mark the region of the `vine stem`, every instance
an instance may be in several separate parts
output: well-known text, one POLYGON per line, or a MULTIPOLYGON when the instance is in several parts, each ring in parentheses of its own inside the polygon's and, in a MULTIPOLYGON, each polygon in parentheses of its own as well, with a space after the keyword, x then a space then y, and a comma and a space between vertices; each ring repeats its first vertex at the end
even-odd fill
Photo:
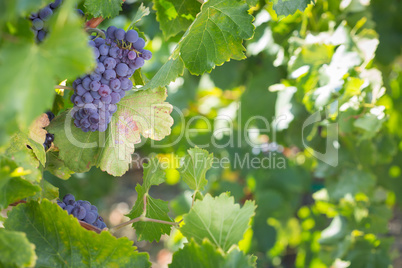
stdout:
POLYGON ((57 89, 61 89, 74 90, 74 88, 66 86, 56 85, 55 88, 57 89))
POLYGON ((205 2, 202 0, 196 0, 202 4, 205 2))

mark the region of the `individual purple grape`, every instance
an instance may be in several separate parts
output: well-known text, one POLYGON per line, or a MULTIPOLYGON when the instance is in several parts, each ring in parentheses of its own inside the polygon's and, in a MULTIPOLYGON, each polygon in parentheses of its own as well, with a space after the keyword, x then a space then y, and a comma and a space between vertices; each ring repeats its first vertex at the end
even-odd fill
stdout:
POLYGON ((97 217, 96 216, 92 211, 88 211, 86 214, 85 218, 84 216, 84 221, 90 224, 92 224, 96 221, 97 217))
POLYGON ((103 38, 97 37, 99 38, 96 38, 93 40, 95 43, 97 47, 99 47, 104 44, 105 44, 105 40, 103 38))
POLYGON ((73 104, 74 102, 74 100, 77 95, 74 93, 75 94, 71 95, 70 100, 73 104))
POLYGON ((77 85, 75 92, 78 96, 81 96, 87 92, 83 86, 81 85, 83 84, 78 84, 80 85, 77 85))
MULTIPOLYGON (((105 105, 101 102, 100 98, 102 97, 98 94, 99 98, 98 99, 94 99, 93 103, 97 108, 101 108, 105 105)), ((97 93, 99 92, 95 92, 97 93)))
POLYGON ((114 69, 116 65, 116 63, 115 59, 111 58, 112 57, 107 57, 103 62, 103 64, 106 70, 110 69, 114 69))
POLYGON ((86 110, 82 108, 80 110, 79 108, 77 119, 80 118, 80 120, 87 118, 88 116, 87 110, 86 110))
POLYGON ((84 209, 87 211, 90 211, 91 209, 91 203, 89 201, 81 200, 82 202, 81 201, 81 206, 85 208, 84 209))
POLYGON ((115 32, 117 28, 115 26, 111 26, 107 28, 106 32, 106 36, 111 39, 115 39, 114 32, 115 32))
POLYGON ((94 81, 100 81, 102 76, 100 74, 96 73, 92 73, 90 76, 91 80, 94 81))
POLYGON ((80 16, 85 17, 85 13, 80 9, 76 9, 76 11, 80 16))
POLYGON ((85 208, 79 205, 77 206, 72 209, 72 213, 74 217, 78 218, 80 220, 84 219, 85 215, 86 217, 86 212, 85 208))
POLYGON ((145 63, 143 58, 141 57, 137 57, 134 62, 134 64, 136 67, 137 68, 141 68, 144 64, 145 63))
POLYGON ((116 71, 117 75, 121 76, 122 77, 126 76, 129 68, 127 65, 128 64, 121 63, 116 66, 116 71))
POLYGON ((39 30, 37 34, 37 40, 40 42, 42 42, 46 36, 46 30, 45 32, 42 28, 42 30, 39 30))
POLYGON ((94 221, 92 225, 100 229, 102 226, 102 221, 101 221, 98 219, 96 219, 95 222, 94 221))
POLYGON ((107 130, 107 124, 99 124, 98 128, 99 132, 103 132, 107 130))
POLYGON ((44 24, 43 20, 39 19, 41 18, 37 18, 33 20, 32 23, 33 29, 38 30, 38 31, 42 29, 43 29, 44 24))
POLYGON ((127 59, 134 60, 137 56, 137 55, 135 51, 129 51, 127 57, 129 58, 127 59))
POLYGON ((111 104, 115 104, 119 102, 120 100, 120 94, 116 92, 112 92, 110 96, 111 96, 111 102, 110 102, 111 104))
POLYGON ((88 128, 90 125, 88 118, 82 118, 84 119, 80 120, 80 125, 86 128, 88 128))
POLYGON ((109 84, 109 80, 106 79, 102 77, 100 81, 102 83, 100 84, 104 84, 108 85, 109 84))
POLYGON ((81 97, 83 102, 86 103, 92 103, 93 99, 94 100, 90 93, 91 92, 87 92, 81 97))
POLYGON ((85 104, 83 110, 84 108, 85 113, 89 115, 89 114, 96 113, 97 111, 97 110, 96 106, 92 103, 87 103, 89 104, 85 104))
POLYGON ((91 124, 89 128, 90 131, 93 132, 97 131, 98 129, 98 125, 96 124, 91 124))
POLYGON ((87 76, 87 77, 82 80, 82 85, 87 91, 90 90, 89 85, 92 81, 90 77, 87 76))
POLYGON ((99 58, 99 61, 102 62, 109 56, 103 55, 102 54, 99 58))
POLYGON ((120 90, 122 91, 118 92, 119 93, 121 100, 125 95, 125 91, 124 90, 120 90))
POLYGON ((105 104, 107 104, 111 103, 112 97, 111 99, 111 95, 109 95, 101 97, 101 101, 105 104))
POLYGON ((130 67, 127 73, 127 77, 131 77, 134 73, 136 69, 132 69, 130 67))
POLYGON ((125 36, 125 38, 128 42, 135 43, 137 41, 139 36, 138 35, 137 31, 133 30, 129 30, 129 32, 128 30, 125 36))
POLYGON ((143 50, 141 56, 144 60, 150 60, 152 57, 152 52, 147 50, 143 50))
POLYGON ((116 74, 115 70, 111 69, 106 70, 103 74, 103 77, 108 80, 110 80, 116 78, 116 74))
POLYGON ((101 222, 101 226, 98 228, 103 229, 107 227, 107 225, 103 222, 101 222))
POLYGON ((98 48, 96 47, 93 48, 93 49, 95 57, 95 59, 99 58, 100 57, 100 53, 98 48))
POLYGON ((138 38, 138 40, 137 41, 133 43, 133 47, 137 50, 144 48, 145 44, 145 42, 143 38, 138 38))
POLYGON ((71 194, 66 194, 63 198, 63 202, 68 205, 72 203, 70 202, 75 202, 75 197, 71 194))
POLYGON ((81 107, 79 106, 83 106, 84 102, 82 100, 80 96, 76 96, 74 99, 74 103, 75 105, 81 107))
POLYGON ((91 124, 95 124, 99 122, 99 114, 95 113, 97 114, 91 114, 91 115, 88 120, 91 124))
POLYGON ((101 85, 101 82, 99 81, 92 81, 89 85, 89 89, 92 91, 98 91, 101 85))
POLYGON ((125 36, 125 32, 124 30, 119 28, 120 29, 116 29, 114 32, 114 35, 116 39, 117 40, 122 41, 120 40, 124 40, 125 36))
POLYGON ((130 79, 129 79, 125 77, 120 77, 119 79, 121 83, 120 87, 122 87, 120 88, 124 90, 130 87, 129 86, 130 79))
MULTIPOLYGON (((108 109, 111 114, 112 112, 112 114, 116 112, 117 110, 117 105, 115 104, 110 104, 108 109)), ((120 98, 120 95, 119 96, 120 98)))
POLYGON ((72 211, 74 207, 73 205, 67 205, 65 208, 65 210, 69 213, 67 214, 71 214, 72 211))
POLYGON ((65 209, 66 205, 65 203, 61 201, 57 201, 57 204, 63 209, 65 209))
POLYGON ((117 58, 119 49, 118 47, 113 47, 109 49, 109 55, 114 58, 117 58))
POLYGON ((120 80, 116 78, 116 79, 111 80, 109 84, 109 85, 112 90, 117 92, 121 90, 120 89, 121 84, 120 80))
POLYGON ((99 49, 100 55, 106 55, 104 56, 108 55, 109 51, 109 46, 105 44, 104 44, 100 46, 99 49))
POLYGON ((61 4, 62 0, 56 0, 48 6, 51 7, 49 8, 55 9, 61 4))
POLYGON ((82 127, 81 126, 80 123, 80 119, 75 119, 74 121, 74 125, 78 128, 82 127))
POLYGON ((96 73, 101 74, 105 71, 105 68, 103 64, 104 63, 98 62, 97 66, 95 70, 96 73))
MULTIPOLYGON (((91 211, 96 211, 97 212, 98 210, 96 206, 93 205, 91 205, 91 211)), ((111 26, 111 27, 114 27, 114 26, 111 26)), ((110 27, 109 28, 110 28, 110 27)), ((96 214, 97 214, 97 213, 96 214)))
POLYGON ((38 18, 39 14, 38 16, 38 13, 32 13, 29 15, 29 19, 32 21, 37 18, 38 18))
POLYGON ((81 130, 86 133, 87 132, 89 132, 89 128, 87 127, 83 127, 82 125, 81 130))
POLYGON ((52 9, 51 8, 47 6, 48 7, 45 7, 39 11, 39 18, 45 21, 46 20, 50 18, 50 17, 53 13, 52 9))
POLYGON ((111 90, 108 85, 102 84, 98 92, 102 97, 104 97, 110 95, 111 91, 111 90))

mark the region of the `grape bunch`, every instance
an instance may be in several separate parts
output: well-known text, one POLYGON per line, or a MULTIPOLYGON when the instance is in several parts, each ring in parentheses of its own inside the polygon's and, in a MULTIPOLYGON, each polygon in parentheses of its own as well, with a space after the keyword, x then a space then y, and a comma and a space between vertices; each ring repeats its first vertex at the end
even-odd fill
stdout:
MULTIPOLYGON (((59 7, 63 0, 55 0, 55 1, 51 3, 37 12, 38 13, 30 13, 32 14, 28 17, 32 22, 32 29, 35 35, 37 42, 42 42, 46 36, 47 35, 47 31, 45 23, 52 15, 55 10, 59 7)), ((82 10, 78 9, 77 8, 77 13, 82 16, 86 16, 82 10)))
POLYGON ((100 229, 103 229, 107 227, 104 222, 102 217, 98 215, 98 211, 97 207, 93 205, 88 201, 81 200, 75 201, 75 197, 71 194, 68 194, 63 197, 63 201, 57 201, 57 203, 60 207, 68 212, 68 214, 72 214, 76 218, 89 224, 100 229))
POLYGON ((45 28, 45 21, 46 21, 50 18, 53 13, 55 9, 59 7, 62 1, 63 0, 56 0, 52 3, 51 3, 37 12, 38 13, 32 13, 29 17, 29 18, 32 22, 32 29, 34 32, 36 39, 38 42, 42 42, 43 40, 46 36, 47 32, 45 28))
POLYGON ((89 41, 89 45, 93 47, 95 57, 97 62, 97 66, 93 73, 85 75, 76 79, 73 83, 74 93, 71 97, 71 101, 75 104, 72 110, 72 116, 74 119, 74 125, 85 132, 92 131, 96 131, 105 132, 111 120, 112 116, 117 110, 117 103, 125 96, 125 92, 132 89, 133 84, 129 78, 132 76, 135 71, 143 66, 145 60, 150 60, 153 54, 149 51, 144 49, 145 43, 144 39, 139 37, 137 31, 133 30, 124 31, 111 25, 106 31, 106 39, 98 37, 89 41))

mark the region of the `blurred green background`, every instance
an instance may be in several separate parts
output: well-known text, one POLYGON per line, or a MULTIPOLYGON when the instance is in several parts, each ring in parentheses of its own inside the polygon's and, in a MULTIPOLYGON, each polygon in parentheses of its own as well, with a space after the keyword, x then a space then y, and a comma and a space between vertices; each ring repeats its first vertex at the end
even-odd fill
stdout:
MULTIPOLYGON (((251 229, 247 231, 240 245, 245 252, 258 256, 258 267, 380 267, 402 267, 402 260, 398 254, 402 249, 402 215, 400 210, 402 183, 401 171, 402 155, 402 56, 402 0, 361 0, 317 1, 303 12, 279 19, 272 10, 272 5, 261 1, 250 1, 256 4, 250 11, 255 17, 255 36, 244 43, 248 59, 241 61, 231 61, 217 67, 209 74, 194 77, 187 72, 168 87, 168 102, 177 107, 172 114, 175 120, 171 135, 157 143, 148 141, 136 150, 135 160, 157 154, 167 165, 167 184, 151 189, 153 196, 170 201, 172 216, 178 220, 190 208, 191 200, 185 184, 181 182, 173 158, 184 155, 187 149, 197 145, 213 153, 215 157, 229 159, 225 165, 211 169, 207 174, 209 182, 206 191, 215 195, 228 190, 240 204, 249 199, 255 199, 258 207, 251 229), (315 158, 306 148, 304 144, 323 154, 327 150, 326 141, 333 133, 329 129, 331 124, 336 124, 338 141, 329 145, 337 150, 338 162, 335 167, 315 158), (268 168, 234 165, 239 158, 270 159, 272 165, 268 168), (323 119, 303 129, 305 120, 317 111, 323 119), (269 132, 261 118, 267 119, 270 124, 269 132), (279 168, 273 161, 284 163, 284 168, 279 168), (272 119, 284 117, 276 124, 272 119), (253 144, 247 143, 245 138, 250 138, 253 144), (168 145, 162 149, 154 145, 168 145), (231 118, 227 122, 218 118, 231 118)), ((47 173, 45 178, 59 188, 61 196, 70 192, 97 205, 109 227, 127 220, 126 216, 136 199, 135 186, 142 179, 142 169, 134 166, 123 178, 111 177, 94 168, 89 173, 73 175, 69 180, 63 181, 47 173)), ((167 60, 180 35, 165 41, 153 10, 137 26, 148 37, 147 48, 153 52, 153 59, 142 69, 149 80, 167 60)), ((169 237, 163 237, 160 243, 135 242, 141 251, 149 251, 155 267, 167 267, 172 255, 185 241, 177 230, 169 237)), ((121 15, 99 25, 104 29, 110 25, 127 28, 141 2, 133 0, 125 3, 121 15)), ((135 231, 128 227, 117 232, 119 236, 127 236, 135 241, 135 231)), ((152 7, 152 1, 143 1, 147 6, 152 7)), ((327 163, 333 163, 334 159, 324 158, 327 163)))

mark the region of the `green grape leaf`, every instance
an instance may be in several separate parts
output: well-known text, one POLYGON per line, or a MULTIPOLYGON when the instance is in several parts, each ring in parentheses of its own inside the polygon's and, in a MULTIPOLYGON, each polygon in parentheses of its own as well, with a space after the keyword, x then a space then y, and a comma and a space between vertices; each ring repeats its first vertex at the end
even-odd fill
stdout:
POLYGON ((235 248, 225 255, 221 249, 217 249, 208 239, 204 239, 201 244, 197 244, 192 238, 189 243, 185 244, 183 248, 174 253, 172 263, 168 266, 172 268, 178 267, 209 268, 221 267, 224 268, 251 268, 256 267, 256 257, 252 256, 247 256, 242 253, 238 248, 235 248))
POLYGON ((94 17, 101 17, 108 18, 117 16, 122 9, 122 5, 123 1, 121 0, 110 0, 106 1, 102 0, 85 0, 84 5, 86 9, 86 11, 94 17))
POLYGON ((26 175, 27 171, 20 167, 13 161, 4 157, 0 159, 0 210, 6 208, 8 205, 21 200, 22 199, 34 195, 42 189, 39 186, 35 185, 28 181, 21 178, 22 175, 26 175))
POLYGON ((39 203, 32 201, 25 204, 21 204, 16 207, 8 214, 8 219, 4 222, 5 229, 16 231, 25 232, 29 241, 35 244, 35 250, 38 257, 36 264, 37 267, 131 267, 150 267, 147 254, 138 252, 131 241, 125 237, 117 239, 108 232, 104 231, 99 234, 85 229, 81 227, 77 219, 63 210, 56 204, 44 199, 39 203))
POLYGON ((298 10, 302 11, 303 12, 307 7, 311 0, 276 0, 275 2, 274 0, 273 8, 278 16, 286 16, 294 14, 298 10))
POLYGON ((235 249, 231 249, 226 257, 226 261, 224 267, 227 268, 255 268, 256 266, 257 257, 255 256, 244 255, 242 251, 241 251, 237 248, 233 248, 235 249))
MULTIPOLYGON (((7 129, 10 121, 15 121, 24 131, 32 121, 41 114, 46 107, 51 107, 55 91, 54 86, 58 84, 57 79, 73 78, 91 70, 95 63, 92 49, 87 43, 87 35, 82 27, 82 21, 76 14, 72 1, 65 1, 58 12, 53 17, 50 22, 53 27, 45 40, 39 46, 22 38, 16 38, 14 42, 7 42, 0 51, 0 79, 2 82, 2 89, 0 92, 0 113, 7 115, 8 119, 7 121, 0 120, 0 129, 7 129)), ((1 141, 5 140, 4 136, 0 138, 1 141)))
POLYGON ((172 107, 169 103, 163 102, 166 98, 166 89, 162 88, 156 88, 154 89, 137 91, 130 95, 123 98, 117 105, 117 112, 113 115, 112 120, 106 132, 100 133, 98 131, 85 133, 80 129, 74 126, 71 117, 70 111, 66 111, 52 121, 47 130, 55 135, 54 145, 60 150, 59 157, 69 169, 75 172, 85 172, 95 165, 112 175, 117 176, 123 175, 129 168, 134 150, 134 145, 141 141, 140 134, 146 138, 150 138, 154 140, 160 140, 169 135, 173 121, 170 115, 172 107))
POLYGON ((365 115, 359 118, 354 121, 354 126, 357 128, 361 129, 363 132, 362 139, 369 139, 375 136, 380 130, 383 124, 383 122, 385 122, 387 118, 385 117, 381 119, 379 119, 376 115, 372 114, 365 114, 365 115))
POLYGON ((178 76, 182 76, 184 72, 184 64, 181 58, 179 56, 175 59, 170 58, 158 71, 154 76, 142 89, 145 90, 152 88, 161 87, 167 86, 170 82, 175 81, 178 76))
POLYGON ((154 185, 156 186, 164 182, 166 178, 165 176, 165 172, 161 167, 158 158, 154 157, 155 158, 151 158, 148 164, 144 164, 143 167, 143 186, 147 193, 148 192, 151 186, 154 185))
POLYGON ((139 8, 138 8, 136 13, 132 20, 132 21, 128 29, 132 29, 135 25, 138 22, 145 16, 149 15, 150 13, 150 11, 148 7, 145 7, 143 3, 142 2, 139 8))
POLYGON ((36 260, 35 250, 35 246, 29 242, 25 234, 26 233, 10 231, 0 227, 0 267, 34 267, 36 260))
POLYGON ((162 31, 166 40, 173 36, 174 36, 181 32, 186 30, 191 24, 194 20, 198 12, 200 11, 201 3, 197 1, 166 0, 154 0, 154 6, 153 8, 157 11, 156 15, 162 31))
POLYGON ((361 170, 353 169, 345 169, 340 175, 338 181, 328 184, 328 190, 329 194, 333 199, 338 200, 344 197, 349 194, 353 197, 356 193, 363 193, 368 194, 372 192, 376 182, 376 179, 374 175, 365 171, 361 170))
POLYGON ((41 190, 37 192, 34 196, 27 198, 27 200, 34 200, 43 199, 45 198, 50 200, 54 200, 58 198, 59 198, 59 188, 56 187, 44 179, 42 179, 41 182, 36 184, 36 185, 40 186, 40 188, 41 190))
POLYGON ((243 237, 243 235, 249 226, 250 220, 254 213, 256 207, 253 201, 246 201, 242 208, 237 204, 234 203, 234 198, 229 196, 225 193, 223 193, 218 197, 213 198, 211 195, 207 194, 202 201, 197 200, 189 213, 183 216, 184 226, 180 228, 181 233, 189 239, 194 238, 196 242, 201 243, 203 238, 207 238, 223 250, 227 251, 233 244, 237 244, 243 237))
POLYGON ((208 182, 206 178, 206 172, 211 168, 213 159, 213 154, 209 154, 208 151, 198 148, 193 148, 188 150, 188 154, 184 157, 184 161, 182 165, 178 170, 180 173, 183 180, 192 190, 199 191, 204 189, 208 182))
POLYGON ((45 170, 48 171, 57 177, 64 180, 68 179, 74 172, 69 169, 65 164, 59 157, 59 153, 51 150, 49 150, 46 155, 47 155, 47 159, 46 163, 45 170))
POLYGON ((44 152, 43 145, 30 140, 24 133, 20 133, 13 136, 10 142, 9 146, 6 150, 5 155, 9 158, 14 160, 17 165, 25 170, 26 174, 21 177, 25 178, 25 179, 32 182, 36 181, 36 182, 40 181, 42 177, 42 172, 38 169, 39 165, 39 162, 34 152, 44 152), (32 149, 27 148, 28 144, 32 149))
MULTIPOLYGON (((168 202, 150 197, 148 193, 152 185, 159 185, 165 181, 165 172, 161 169, 159 160, 156 158, 152 158, 148 164, 144 166, 143 186, 137 184, 136 189, 138 195, 137 200, 132 210, 127 216, 132 219, 142 216, 149 218, 171 222, 174 222, 168 215, 169 210, 168 206, 168 202), (146 201, 145 212, 144 209, 144 201, 146 201)), ((158 243, 162 234, 170 234, 171 229, 171 225, 167 224, 145 221, 133 222, 133 226, 136 230, 138 240, 146 240, 151 242, 155 239, 158 243)))
POLYGON ((172 263, 168 266, 171 268, 191 267, 194 268, 207 268, 224 267, 225 259, 222 251, 217 249, 212 243, 205 239, 200 243, 202 245, 197 244, 192 238, 184 247, 173 254, 172 263))
POLYGON ((248 5, 243 1, 210 0, 204 3, 201 8, 201 11, 188 29, 179 43, 177 49, 187 69, 193 74, 199 75, 205 72, 209 72, 217 65, 221 65, 230 59, 241 60, 245 58, 244 53, 245 49, 242 45, 242 40, 251 38, 254 32, 253 17, 248 14, 248 5))

